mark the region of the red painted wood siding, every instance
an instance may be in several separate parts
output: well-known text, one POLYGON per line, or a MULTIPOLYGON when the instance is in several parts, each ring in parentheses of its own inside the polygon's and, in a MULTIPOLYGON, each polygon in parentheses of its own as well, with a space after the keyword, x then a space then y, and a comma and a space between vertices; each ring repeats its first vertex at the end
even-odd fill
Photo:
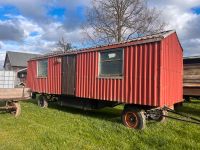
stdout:
POLYGON ((47 77, 43 78, 37 77, 37 62, 36 60, 28 62, 27 81, 27 86, 30 87, 31 87, 32 91, 42 93, 57 94, 61 94, 61 63, 58 63, 57 60, 58 57, 51 57, 53 58, 48 58, 48 73, 47 77))
POLYGON ((160 49, 160 42, 151 43, 131 46, 124 48, 124 54, 123 67, 124 73, 121 79, 109 78, 99 78, 98 75, 99 52, 95 51, 94 52, 80 53, 77 56, 77 65, 76 88, 76 96, 81 97, 87 98, 91 98, 105 100, 118 101, 126 103, 131 103, 145 105, 156 106, 160 106, 160 60, 161 56, 160 49))
POLYGON ((161 106, 166 105, 173 105, 174 103, 181 102, 183 99, 183 52, 181 47, 179 43, 177 35, 174 32, 173 34, 169 36, 162 41, 162 45, 161 68, 161 94, 161 102, 160 104, 161 106))

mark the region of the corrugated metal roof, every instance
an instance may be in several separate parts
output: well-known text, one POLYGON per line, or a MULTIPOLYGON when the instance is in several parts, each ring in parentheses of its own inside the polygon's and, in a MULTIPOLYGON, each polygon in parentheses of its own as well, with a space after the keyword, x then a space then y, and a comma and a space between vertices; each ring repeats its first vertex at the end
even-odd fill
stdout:
POLYGON ((126 44, 134 42, 136 42, 132 45, 137 44, 147 43, 151 42, 160 41, 164 38, 165 38, 173 33, 177 32, 174 30, 167 30, 169 31, 164 31, 159 33, 148 35, 142 37, 136 38, 129 40, 116 43, 115 43, 104 45, 94 47, 78 49, 74 49, 67 51, 62 51, 50 53, 37 57, 33 58, 32 60, 36 59, 40 59, 50 57, 64 55, 71 54, 75 54, 83 52, 91 51, 95 50, 99 48, 103 48, 109 46, 116 46, 122 44, 126 44))
POLYGON ((40 55, 38 54, 25 53, 19 52, 7 51, 6 53, 6 57, 8 57, 10 62, 11 66, 22 67, 26 67, 27 65, 27 61, 31 59, 32 58, 37 57, 40 55))

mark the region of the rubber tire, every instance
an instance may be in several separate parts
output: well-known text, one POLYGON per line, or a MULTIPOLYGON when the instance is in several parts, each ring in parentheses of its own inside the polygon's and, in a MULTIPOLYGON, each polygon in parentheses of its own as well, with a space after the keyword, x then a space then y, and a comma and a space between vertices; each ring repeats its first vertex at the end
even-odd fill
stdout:
POLYGON ((135 129, 139 129, 141 130, 145 128, 146 126, 146 118, 144 114, 144 111, 138 109, 132 108, 124 108, 123 112, 122 110, 121 119, 123 124, 127 127, 135 129), (126 120, 127 115, 129 114, 127 113, 133 113, 133 114, 135 117, 137 121, 134 126, 129 125, 126 120))
POLYGON ((14 107, 15 109, 10 112, 12 114, 16 117, 20 116, 21 112, 21 106, 19 102, 11 102, 9 105, 14 107))
POLYGON ((42 108, 47 108, 48 107, 48 103, 47 99, 45 95, 40 95, 38 98, 38 106, 42 108))

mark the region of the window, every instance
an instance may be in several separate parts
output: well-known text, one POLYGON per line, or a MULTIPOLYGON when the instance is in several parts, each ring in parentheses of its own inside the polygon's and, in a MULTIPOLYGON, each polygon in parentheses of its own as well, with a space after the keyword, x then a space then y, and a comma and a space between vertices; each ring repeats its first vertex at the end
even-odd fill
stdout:
POLYGON ((40 77, 46 77, 47 75, 47 74, 48 60, 41 60, 37 62, 37 76, 40 77))
POLYGON ((123 53, 123 49, 114 49, 116 50, 111 50, 103 52, 100 52, 100 69, 99 74, 100 78, 102 76, 110 77, 109 76, 113 77, 111 76, 122 76, 122 71, 123 53))

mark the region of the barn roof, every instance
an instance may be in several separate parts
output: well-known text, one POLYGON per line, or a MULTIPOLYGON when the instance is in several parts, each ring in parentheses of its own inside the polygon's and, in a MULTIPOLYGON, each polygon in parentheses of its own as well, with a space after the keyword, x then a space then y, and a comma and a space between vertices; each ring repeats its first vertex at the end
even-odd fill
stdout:
MULTIPOLYGON (((11 66, 20 67, 26 67, 27 65, 27 61, 32 58, 40 56, 37 54, 25 53, 19 52, 7 51, 6 53, 6 57, 8 57, 10 62, 11 66)), ((6 59, 5 57, 4 65, 5 67, 5 63, 6 59)))
POLYGON ((83 52, 93 51, 97 50, 106 49, 107 46, 116 48, 117 46, 120 47, 123 45, 125 46, 130 45, 134 45, 138 44, 147 43, 153 42, 160 41, 163 39, 176 32, 175 30, 167 30, 169 31, 164 31, 159 33, 148 35, 142 37, 136 38, 129 40, 121 42, 115 43, 104 45, 94 47, 79 49, 74 49, 67 51, 62 51, 50 53, 37 57, 31 59, 40 59, 50 57, 65 55, 71 54, 75 54, 83 52))

